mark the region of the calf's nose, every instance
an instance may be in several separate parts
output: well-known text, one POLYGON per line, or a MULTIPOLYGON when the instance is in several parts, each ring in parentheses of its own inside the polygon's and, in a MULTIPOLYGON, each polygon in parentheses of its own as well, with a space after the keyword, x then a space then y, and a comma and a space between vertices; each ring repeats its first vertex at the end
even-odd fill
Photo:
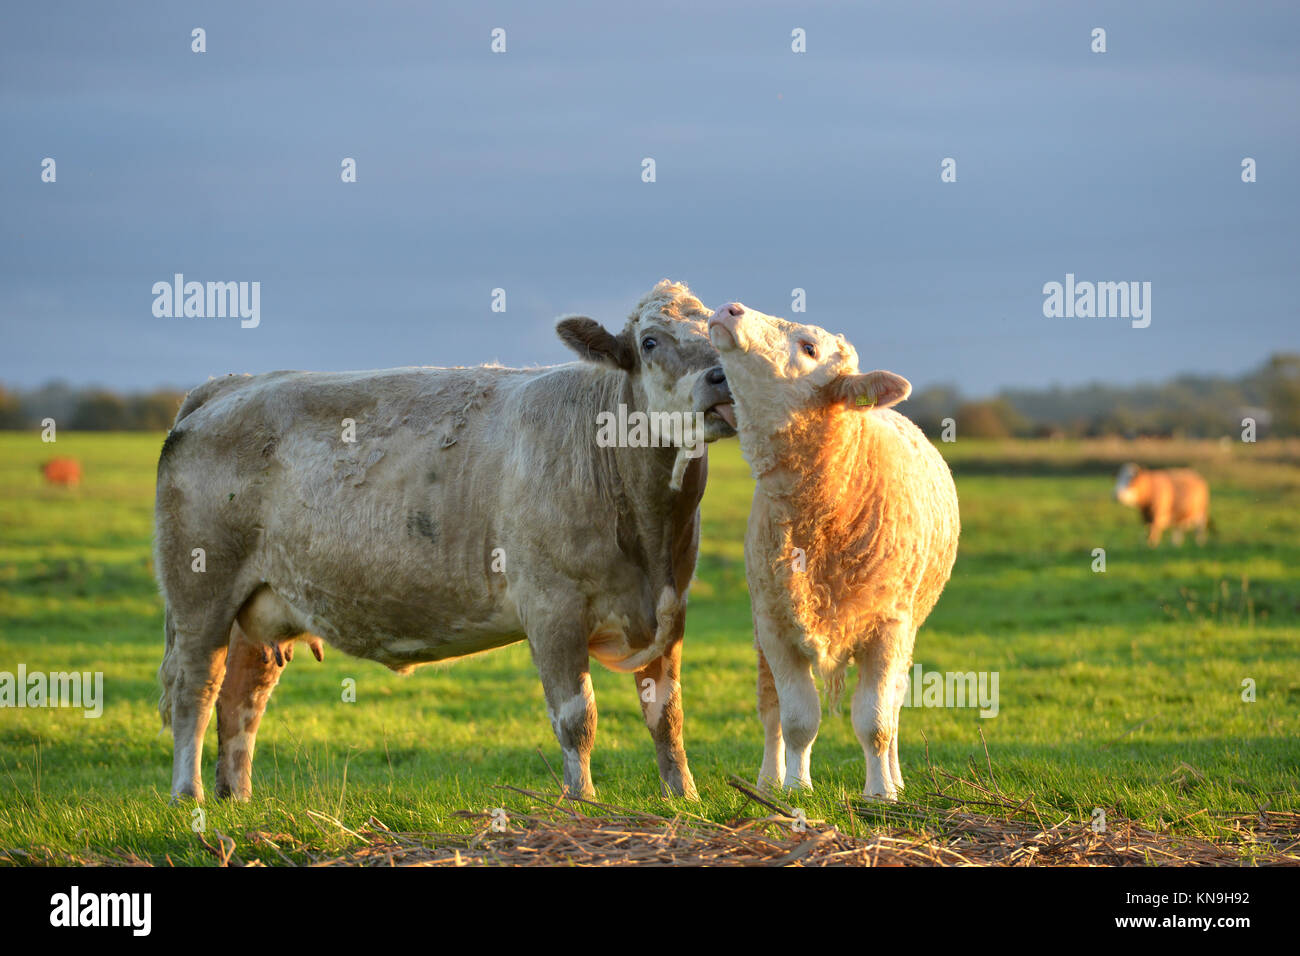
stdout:
POLYGON ((717 386, 725 383, 726 379, 725 372, 721 366, 716 366, 708 370, 705 377, 708 384, 717 386))
POLYGON ((741 347, 738 328, 741 318, 745 313, 745 307, 739 303, 731 302, 722 306, 714 312, 708 321, 709 337, 715 348, 724 351, 741 347))
POLYGON ((708 321, 709 326, 719 325, 729 330, 734 330, 736 320, 745 313, 745 307, 738 302, 730 302, 718 308, 708 321))

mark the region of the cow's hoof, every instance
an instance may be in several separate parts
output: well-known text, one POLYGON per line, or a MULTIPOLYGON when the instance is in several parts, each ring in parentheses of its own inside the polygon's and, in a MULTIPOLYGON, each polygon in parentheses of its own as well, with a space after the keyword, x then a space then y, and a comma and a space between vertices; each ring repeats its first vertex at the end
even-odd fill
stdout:
POLYGON ((885 802, 890 803, 897 802, 897 793, 892 791, 884 793, 875 792, 875 793, 864 790, 862 795, 864 799, 877 802, 885 802))
POLYGON ((699 802, 700 798, 693 779, 688 775, 685 780, 666 780, 662 778, 660 782, 661 797, 668 798, 678 798, 694 802, 699 802))

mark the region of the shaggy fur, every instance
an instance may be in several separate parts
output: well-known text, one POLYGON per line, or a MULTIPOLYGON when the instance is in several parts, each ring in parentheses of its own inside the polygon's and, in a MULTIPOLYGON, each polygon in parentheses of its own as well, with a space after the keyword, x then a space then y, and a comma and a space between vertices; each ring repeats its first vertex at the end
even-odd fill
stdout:
POLYGON ((897 764, 897 724, 916 632, 936 603, 954 564, 959 532, 958 503, 949 468, 933 446, 909 420, 888 408, 911 391, 906 381, 889 372, 859 373, 857 353, 842 337, 729 304, 716 312, 709 326, 733 392, 740 444, 757 482, 746 538, 746 561, 759 653, 759 706, 768 740, 760 780, 810 787, 807 764, 820 709, 811 673, 822 676, 833 704, 842 691, 848 663, 858 663, 860 684, 854 699, 854 722, 868 759, 867 793, 892 798, 902 783, 897 764))
POLYGON ((946 462, 910 420, 890 409, 859 411, 836 405, 808 410, 792 420, 781 441, 783 452, 773 473, 758 478, 761 491, 751 520, 753 551, 769 557, 801 651, 816 663, 835 704, 843 685, 845 668, 881 621, 906 616, 919 626, 937 602, 955 559, 959 521, 955 493, 946 462), (794 570, 795 547, 803 551, 803 571, 794 570))
POLYGON ((1209 523, 1209 491, 1207 482, 1197 472, 1187 469, 1150 470, 1129 462, 1122 468, 1117 479, 1115 497, 1120 503, 1137 508, 1148 529, 1148 545, 1157 547, 1165 530, 1171 528, 1175 545, 1181 545, 1185 530, 1196 530, 1198 544, 1204 544, 1209 523))

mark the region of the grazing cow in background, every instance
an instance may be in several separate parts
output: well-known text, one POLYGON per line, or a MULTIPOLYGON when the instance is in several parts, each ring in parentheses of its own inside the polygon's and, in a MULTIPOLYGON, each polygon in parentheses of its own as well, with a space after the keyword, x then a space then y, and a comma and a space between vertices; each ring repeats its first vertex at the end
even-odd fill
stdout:
POLYGON ((730 304, 716 311, 708 326, 734 396, 739 441, 757 482, 744 547, 758 653, 758 707, 766 738, 759 782, 811 789, 809 759, 820 721, 820 701, 814 675, 822 676, 833 705, 841 694, 849 661, 857 663, 858 685, 852 699, 852 722, 866 758, 865 794, 893 800, 903 784, 898 757, 898 728, 916 634, 952 573, 960 527, 956 492, 947 463, 912 422, 888 407, 908 397, 910 383, 889 371, 859 372, 857 352, 843 337, 730 304))
POLYGON ((540 675, 551 723, 562 748, 564 787, 573 794, 593 795, 589 761, 597 721, 588 657, 634 675, 666 792, 696 797, 682 742, 683 710, 678 681, 687 589, 695 566, 707 461, 702 442, 691 447, 629 447, 598 440, 598 423, 606 413, 689 415, 708 441, 734 435, 730 393, 707 335, 708 312, 684 285, 663 281, 641 300, 618 335, 585 316, 561 319, 556 332, 583 360, 550 368, 412 368, 346 373, 277 372, 212 380, 189 393, 163 446, 157 478, 155 562, 166 605, 160 712, 174 733, 173 797, 202 798, 201 743, 215 701, 218 727, 217 795, 248 800, 255 738, 267 701, 296 640, 306 640, 319 655, 320 641, 401 672, 527 639, 540 675), (192 554, 204 548, 205 571, 197 574, 192 554))
POLYGON ((78 488, 81 478, 81 468, 79 463, 76 459, 68 458, 53 458, 42 466, 40 470, 49 484, 62 485, 72 488, 78 488))
POLYGON ((1138 508, 1148 531, 1148 545, 1157 547, 1166 528, 1171 528, 1175 545, 1181 545, 1185 530, 1196 529, 1198 544, 1204 545, 1209 521, 1209 490, 1206 480, 1191 469, 1154 470, 1142 468, 1134 463, 1127 463, 1120 469, 1114 492, 1117 501, 1127 506, 1138 508))

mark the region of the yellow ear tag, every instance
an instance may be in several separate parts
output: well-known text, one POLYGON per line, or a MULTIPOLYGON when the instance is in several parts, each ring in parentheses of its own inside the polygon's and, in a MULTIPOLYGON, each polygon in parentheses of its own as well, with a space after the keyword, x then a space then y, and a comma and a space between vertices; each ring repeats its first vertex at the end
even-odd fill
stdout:
POLYGON ((871 407, 876 404, 875 400, 870 398, 865 394, 861 394, 855 397, 855 405, 859 407, 871 407))

